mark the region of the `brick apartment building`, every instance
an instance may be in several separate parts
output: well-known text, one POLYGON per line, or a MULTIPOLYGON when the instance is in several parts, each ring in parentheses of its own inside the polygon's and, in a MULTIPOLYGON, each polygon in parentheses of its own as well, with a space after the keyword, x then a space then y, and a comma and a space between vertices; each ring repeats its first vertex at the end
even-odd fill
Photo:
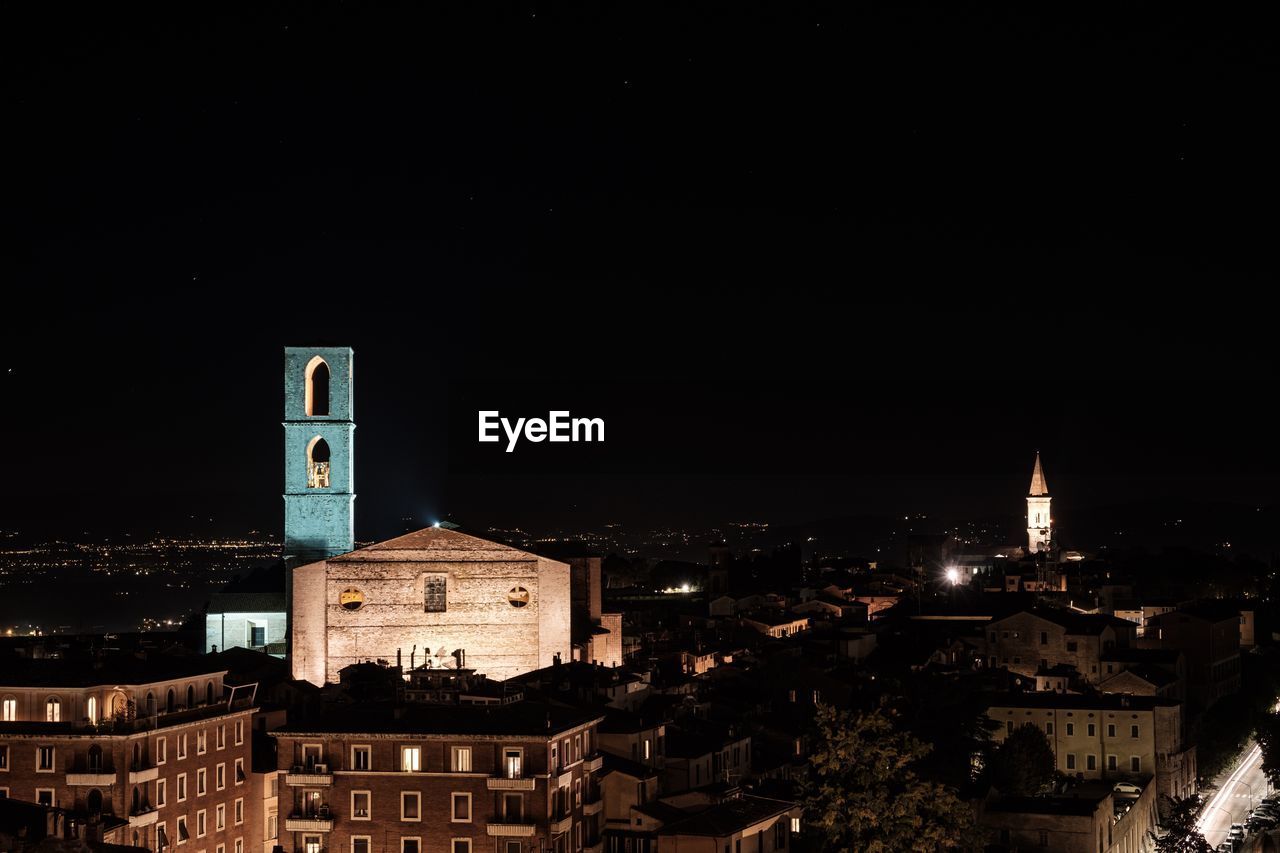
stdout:
POLYGON ((296 853, 318 853, 325 850, 348 853, 448 851, 454 853, 553 851, 564 853, 599 850, 602 803, 597 774, 602 764, 596 730, 603 715, 512 694, 486 696, 472 684, 470 670, 414 672, 415 689, 425 678, 434 678, 436 690, 407 690, 410 700, 329 703, 315 722, 292 724, 273 732, 284 783, 280 792, 281 846, 296 853))
POLYGON ((0 680, 0 795, 55 807, 90 821, 106 816, 128 820, 122 843, 158 851, 236 853, 257 850, 261 837, 261 777, 251 773, 251 733, 255 685, 225 688, 223 670, 212 670, 202 658, 146 660, 127 658, 91 661, 29 660, 8 664, 0 680))

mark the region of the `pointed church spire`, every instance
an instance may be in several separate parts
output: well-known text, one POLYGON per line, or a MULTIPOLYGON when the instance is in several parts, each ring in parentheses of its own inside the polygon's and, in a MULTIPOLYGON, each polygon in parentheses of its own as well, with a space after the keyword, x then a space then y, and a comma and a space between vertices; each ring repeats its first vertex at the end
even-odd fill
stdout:
POLYGON ((1039 452, 1037 452, 1029 494, 1031 496, 1042 496, 1049 494, 1043 470, 1039 452))

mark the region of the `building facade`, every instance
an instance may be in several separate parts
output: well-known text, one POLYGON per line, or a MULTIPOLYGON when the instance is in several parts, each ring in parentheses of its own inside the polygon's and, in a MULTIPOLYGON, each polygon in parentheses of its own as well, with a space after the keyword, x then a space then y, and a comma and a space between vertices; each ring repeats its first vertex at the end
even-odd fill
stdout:
POLYGON ((250 729, 253 713, 254 686, 224 689, 222 671, 203 671, 198 661, 186 664, 157 663, 148 679, 138 677, 144 665, 79 667, 60 661, 34 661, 26 673, 7 673, 0 688, 0 795, 82 813, 117 816, 129 821, 123 842, 161 852, 172 848, 213 853, 244 853, 258 850, 261 836, 260 791, 253 790, 250 729))
POLYGON ((1154 778, 1156 797, 1186 797, 1196 792, 1196 747, 1188 742, 1180 703, 1153 697, 1106 694, 1098 696, 1046 693, 1009 694, 993 700, 986 715, 999 726, 992 737, 999 743, 1023 725, 1031 724, 1044 733, 1054 753, 1058 770, 1071 777, 1112 781, 1141 781, 1154 778))
POLYGON ((422 853, 426 851, 524 853, 531 851, 599 851, 602 802, 597 776, 602 764, 595 732, 599 717, 544 703, 519 700, 495 706, 478 707, 410 703, 398 707, 336 708, 316 725, 290 726, 272 733, 278 742, 278 761, 284 780, 280 806, 283 822, 282 845, 288 850, 310 853, 326 850, 356 853, 422 853))
POLYGON ((501 681, 571 657, 570 618, 570 573, 566 564, 447 529, 429 528, 295 569, 292 574, 292 612, 291 651, 293 676, 317 684, 337 681, 340 669, 361 661, 412 659, 415 664, 430 660, 441 666, 464 651, 467 665, 501 681))

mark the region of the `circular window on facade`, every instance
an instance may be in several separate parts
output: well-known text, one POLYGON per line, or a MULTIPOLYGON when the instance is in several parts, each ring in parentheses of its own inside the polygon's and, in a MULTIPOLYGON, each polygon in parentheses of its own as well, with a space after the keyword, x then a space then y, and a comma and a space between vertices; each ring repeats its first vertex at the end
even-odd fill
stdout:
POLYGON ((339 603, 342 608, 349 611, 354 611, 360 609, 365 602, 365 596, 361 590, 354 588, 349 588, 342 591, 339 596, 339 603))
POLYGON ((508 596, 509 603, 514 607, 519 608, 526 606, 529 602, 530 598, 528 590, 521 586, 518 586, 511 589, 508 596))

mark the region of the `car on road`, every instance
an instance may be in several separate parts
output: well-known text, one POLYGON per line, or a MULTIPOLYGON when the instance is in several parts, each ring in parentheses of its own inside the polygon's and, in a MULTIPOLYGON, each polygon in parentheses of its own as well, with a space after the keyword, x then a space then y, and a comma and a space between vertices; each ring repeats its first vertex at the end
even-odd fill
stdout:
POLYGON ((1246 831, 1244 825, 1239 823, 1235 823, 1231 825, 1227 838, 1231 841, 1243 840, 1246 831))
POLYGON ((1123 782, 1117 782, 1113 788, 1113 792, 1117 795, 1125 797, 1137 797, 1141 795, 1143 789, 1139 786, 1131 783, 1123 782))

